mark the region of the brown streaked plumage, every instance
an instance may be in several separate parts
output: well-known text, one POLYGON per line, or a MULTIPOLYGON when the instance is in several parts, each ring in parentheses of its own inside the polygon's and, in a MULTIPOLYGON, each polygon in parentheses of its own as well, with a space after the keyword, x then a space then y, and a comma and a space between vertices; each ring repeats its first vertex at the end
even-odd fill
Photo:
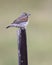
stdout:
POLYGON ((28 24, 25 22, 28 22, 28 18, 30 14, 23 12, 25 13, 21 13, 23 14, 15 20, 14 19, 13 23, 10 23, 12 24, 8 26, 5 28, 14 27, 24 27, 28 24))

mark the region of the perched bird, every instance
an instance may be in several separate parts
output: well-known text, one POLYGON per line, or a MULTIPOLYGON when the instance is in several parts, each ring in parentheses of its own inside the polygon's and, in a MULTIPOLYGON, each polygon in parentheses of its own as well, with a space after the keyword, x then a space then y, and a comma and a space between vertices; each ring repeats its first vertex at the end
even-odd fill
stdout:
POLYGON ((5 28, 16 27, 21 28, 25 28, 27 26, 28 22, 28 18, 31 14, 24 12, 17 18, 17 19, 12 22, 14 23, 12 23, 8 26, 5 28))

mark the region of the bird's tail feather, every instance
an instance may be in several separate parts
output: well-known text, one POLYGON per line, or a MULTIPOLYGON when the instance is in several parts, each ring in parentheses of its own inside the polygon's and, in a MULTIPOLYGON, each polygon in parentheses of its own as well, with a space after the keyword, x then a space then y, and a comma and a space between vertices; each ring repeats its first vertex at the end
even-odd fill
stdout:
POLYGON ((10 25, 5 28, 16 27, 16 24, 10 24, 10 25))
POLYGON ((5 27, 8 28, 12 26, 10 26, 5 27))

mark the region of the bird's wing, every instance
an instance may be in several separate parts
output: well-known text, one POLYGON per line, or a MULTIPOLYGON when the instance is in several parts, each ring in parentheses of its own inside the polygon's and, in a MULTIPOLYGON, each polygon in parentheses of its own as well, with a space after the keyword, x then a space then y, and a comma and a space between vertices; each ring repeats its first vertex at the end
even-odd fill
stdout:
POLYGON ((15 24, 13 23, 18 24, 22 22, 27 22, 28 18, 26 16, 24 17, 19 17, 15 20, 14 20, 12 24, 15 24))
POLYGON ((16 18, 16 20, 14 20, 12 24, 19 24, 19 22, 16 18))

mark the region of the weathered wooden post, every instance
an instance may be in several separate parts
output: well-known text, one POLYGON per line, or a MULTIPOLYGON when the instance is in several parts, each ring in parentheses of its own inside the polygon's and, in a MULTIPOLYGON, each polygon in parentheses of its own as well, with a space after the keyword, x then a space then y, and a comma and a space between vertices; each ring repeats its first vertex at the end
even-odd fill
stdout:
POLYGON ((18 57, 19 65, 28 65, 28 61, 27 54, 27 42, 26 33, 26 29, 24 28, 22 29, 21 27, 18 31, 18 57))

